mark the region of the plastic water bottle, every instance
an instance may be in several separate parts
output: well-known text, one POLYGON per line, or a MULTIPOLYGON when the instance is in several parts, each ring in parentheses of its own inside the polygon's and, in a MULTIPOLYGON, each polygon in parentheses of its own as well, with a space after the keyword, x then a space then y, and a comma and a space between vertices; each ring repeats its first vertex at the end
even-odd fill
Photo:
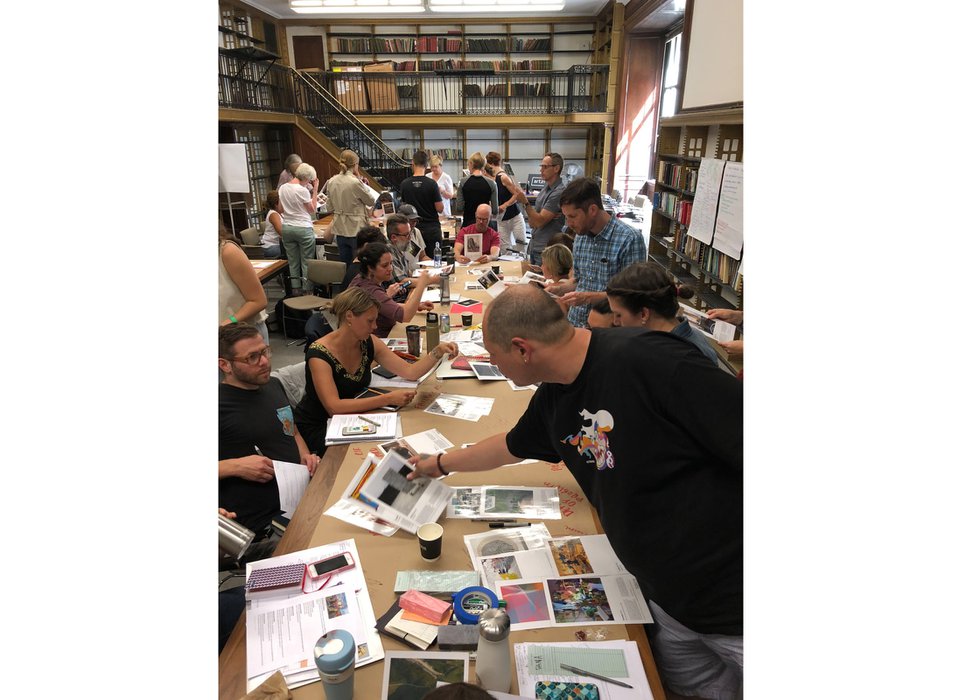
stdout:
POLYGON ((506 609, 506 601, 500 601, 497 608, 490 608, 481 613, 477 622, 479 633, 476 666, 476 672, 480 685, 488 691, 509 692, 511 685, 511 654, 508 640, 511 622, 506 609))
POLYGON ((433 255, 434 268, 437 269, 441 267, 442 263, 442 258, 441 245, 437 242, 433 255))

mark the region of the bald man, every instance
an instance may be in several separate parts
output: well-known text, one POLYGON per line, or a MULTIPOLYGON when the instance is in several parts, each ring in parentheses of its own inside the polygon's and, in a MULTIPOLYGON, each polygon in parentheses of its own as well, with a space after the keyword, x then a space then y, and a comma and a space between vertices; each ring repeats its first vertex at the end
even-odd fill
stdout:
POLYGON ((555 300, 533 284, 507 287, 488 307, 483 320, 484 344, 493 363, 519 387, 541 382, 523 416, 511 430, 488 438, 469 448, 419 460, 410 479, 420 475, 436 477, 456 471, 481 471, 527 458, 566 465, 598 513, 602 527, 619 559, 640 583, 655 621, 652 633, 654 655, 664 683, 679 695, 731 699, 740 692, 742 673, 742 383, 710 362, 695 346, 672 334, 635 328, 586 329, 572 326, 555 300))
POLYGON ((476 208, 474 224, 461 228, 456 237, 454 247, 456 260, 465 263, 473 262, 484 263, 498 259, 500 246, 499 234, 495 229, 489 226, 492 211, 490 205, 482 204, 476 208), (464 249, 466 241, 466 235, 479 234, 481 238, 481 246, 479 251, 464 249))

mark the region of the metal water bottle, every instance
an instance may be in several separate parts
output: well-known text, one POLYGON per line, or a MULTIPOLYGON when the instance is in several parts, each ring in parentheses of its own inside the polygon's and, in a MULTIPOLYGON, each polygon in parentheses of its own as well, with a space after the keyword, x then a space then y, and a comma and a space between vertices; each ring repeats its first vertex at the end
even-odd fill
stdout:
POLYGON ((511 685, 511 656, 509 642, 510 618, 505 608, 506 602, 500 601, 497 608, 490 608, 480 614, 477 624, 479 632, 476 666, 476 673, 480 684, 485 690, 509 693, 511 685))
POLYGON ((440 274, 440 304, 449 304, 450 300, 450 276, 448 272, 444 272, 440 274))
POLYGON ((314 648, 314 658, 327 700, 353 700, 355 645, 354 637, 345 630, 331 630, 320 638, 314 648))
POLYGON ((439 318, 437 312, 427 312, 426 319, 426 352, 431 352, 438 346, 440 341, 439 322, 439 318))

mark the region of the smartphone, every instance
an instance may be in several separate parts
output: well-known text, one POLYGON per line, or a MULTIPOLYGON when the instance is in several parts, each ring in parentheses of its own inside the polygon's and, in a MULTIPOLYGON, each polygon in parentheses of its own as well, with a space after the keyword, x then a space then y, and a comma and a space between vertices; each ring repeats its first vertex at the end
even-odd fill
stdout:
POLYGON ((346 570, 354 567, 355 565, 351 554, 344 552, 338 555, 309 564, 314 577, 318 577, 346 570))
POLYGON ((344 426, 341 431, 342 436, 354 436, 375 434, 377 431, 377 426, 360 424, 362 425, 344 426))

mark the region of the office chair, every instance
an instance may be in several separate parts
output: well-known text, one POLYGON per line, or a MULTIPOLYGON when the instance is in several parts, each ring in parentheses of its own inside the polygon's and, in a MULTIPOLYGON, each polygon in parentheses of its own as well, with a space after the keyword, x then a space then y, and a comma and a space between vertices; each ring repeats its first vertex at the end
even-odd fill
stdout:
POLYGON ((250 227, 243 230, 239 233, 244 244, 248 246, 261 246, 261 241, 262 233, 258 228, 250 227))
MULTIPOLYGON (((286 297, 283 301, 283 317, 282 327, 284 338, 288 341, 288 337, 286 333, 286 309, 302 312, 310 312, 322 309, 331 304, 330 299, 333 293, 333 286, 341 284, 345 278, 346 266, 343 262, 326 260, 309 259, 307 263, 307 279, 315 285, 327 287, 327 298, 313 293, 295 297, 286 297)), ((287 346, 304 341, 301 339, 294 342, 287 342, 287 346)))

